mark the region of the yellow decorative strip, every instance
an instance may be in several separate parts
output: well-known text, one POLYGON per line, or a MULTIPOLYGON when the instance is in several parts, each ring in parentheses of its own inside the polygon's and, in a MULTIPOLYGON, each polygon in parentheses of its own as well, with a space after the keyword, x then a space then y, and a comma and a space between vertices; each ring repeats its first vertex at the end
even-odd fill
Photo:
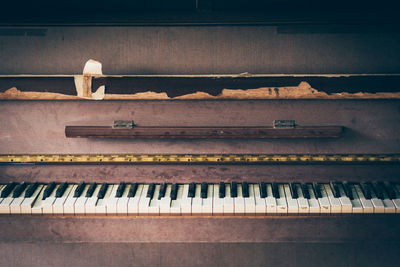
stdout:
POLYGON ((7 164, 29 163, 38 164, 49 164, 60 163, 64 164, 73 163, 400 163, 400 154, 38 154, 20 155, 15 154, 11 155, 0 155, 0 164, 7 164))

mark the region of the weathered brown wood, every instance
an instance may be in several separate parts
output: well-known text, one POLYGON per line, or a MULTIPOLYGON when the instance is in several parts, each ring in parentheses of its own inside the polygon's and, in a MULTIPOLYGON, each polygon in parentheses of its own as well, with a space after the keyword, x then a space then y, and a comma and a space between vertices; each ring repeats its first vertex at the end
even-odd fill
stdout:
POLYGON ((383 242, 398 241, 400 236, 400 218, 399 214, 364 215, 350 214, 348 215, 299 216, 216 216, 212 217, 202 216, 178 216, 174 217, 156 216, 55 216, 29 215, 0 215, 0 225, 8 231, 2 231, 1 242, 138 242, 255 242, 356 242, 365 241, 383 242))
POLYGON ((131 129, 121 129, 104 126, 66 126, 65 131, 66 137, 71 138, 144 138, 154 139, 193 138, 263 138, 261 139, 270 138, 336 138, 340 137, 343 131, 343 127, 339 126, 315 126, 307 127, 285 128, 259 127, 135 127, 131 129))

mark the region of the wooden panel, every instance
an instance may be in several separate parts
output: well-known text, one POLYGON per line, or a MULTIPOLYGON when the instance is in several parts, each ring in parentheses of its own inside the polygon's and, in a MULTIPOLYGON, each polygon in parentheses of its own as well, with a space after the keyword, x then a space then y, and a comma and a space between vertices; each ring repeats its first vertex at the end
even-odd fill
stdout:
MULTIPOLYGON (((217 27, 204 26, 178 27, 169 26, 165 27, 97 27, 39 27, 46 30, 43 36, 15 35, 0 35, 1 48, 0 74, 80 74, 87 59, 94 59, 103 63, 103 74, 226 74, 247 72, 260 74, 345 73, 398 73, 400 68, 400 54, 398 48, 400 44, 399 34, 381 32, 382 26, 377 33, 298 33, 279 33, 275 26, 247 26, 217 27)), ((305 15, 296 10, 296 15, 301 16, 305 15)), ((88 11, 83 18, 93 13, 88 11)))
POLYGON ((46 216, 4 215, 0 216, 0 224, 8 231, 3 231, 1 241, 6 242, 154 242, 337 242, 364 241, 383 242, 398 241, 400 237, 400 218, 398 214, 391 215, 387 214, 379 215, 351 215, 328 216, 298 216, 242 217, 210 217, 182 216, 176 217, 148 216, 138 217, 96 216, 80 217, 46 216))
POLYGON ((163 154, 210 153, 287 154, 292 153, 309 154, 379 154, 398 153, 400 149, 400 141, 397 134, 400 130, 398 109, 400 100, 270 100, 248 101, 211 101, 0 101, 0 120, 2 124, 0 131, 0 154, 83 154, 88 153, 95 154, 122 153, 163 154), (178 125, 185 127, 192 126, 195 121, 197 126, 210 126, 217 127, 224 125, 243 127, 258 125, 270 125, 276 119, 292 119, 302 126, 318 125, 322 126, 335 125, 342 125, 346 128, 341 138, 291 139, 228 139, 166 140, 99 139, 65 138, 65 125, 83 126, 90 122, 93 126, 112 125, 114 120, 134 120, 138 125, 145 126, 163 125, 172 127, 178 125))
POLYGON ((360 266, 378 267, 382 266, 389 267, 397 267, 400 260, 400 242, 359 242, 355 241, 343 243, 284 242, 280 243, 273 242, 257 243, 129 243, 122 242, 118 243, 101 242, 91 243, 70 243, 50 242, 30 243, 24 242, 0 243, 0 255, 2 266, 39 266, 43 267, 64 266, 84 267, 93 266, 168 266, 219 267, 223 266, 238 267, 246 266, 251 267, 267 266, 284 267, 290 266, 305 267, 337 267, 360 266))
POLYGON ((65 126, 65 133, 66 137, 96 138, 109 138, 164 139, 174 139, 179 138, 183 139, 206 138, 218 138, 222 139, 237 138, 253 138, 257 139, 278 138, 339 138, 343 130, 341 126, 314 126, 306 127, 284 128, 258 127, 156 127, 135 127, 131 129, 121 129, 104 126, 65 126))
POLYGON ((0 183, 6 183, 10 181, 34 181, 49 182, 53 181, 62 182, 66 181, 78 183, 81 181, 118 183, 122 181, 130 182, 161 183, 166 182, 171 183, 178 182, 182 183, 199 182, 203 181, 213 183, 237 181, 259 182, 267 181, 290 182, 294 181, 307 182, 314 181, 319 182, 336 180, 341 181, 395 181, 400 182, 400 165, 244 165, 131 165, 42 165, 22 164, 13 166, 0 165, 0 183))

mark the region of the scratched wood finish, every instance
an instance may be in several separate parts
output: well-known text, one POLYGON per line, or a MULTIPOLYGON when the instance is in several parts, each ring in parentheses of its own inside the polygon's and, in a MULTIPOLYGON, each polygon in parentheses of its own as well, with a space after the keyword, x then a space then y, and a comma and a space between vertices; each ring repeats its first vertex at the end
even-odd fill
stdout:
POLYGON ((39 266, 43 267, 66 266, 83 267, 96 266, 168 266, 219 267, 223 266, 238 267, 280 266, 335 267, 362 266, 397 267, 400 260, 400 242, 355 242, 341 243, 287 242, 279 243, 275 242, 239 243, 206 243, 202 242, 192 243, 181 242, 177 243, 128 243, 124 242, 114 243, 101 242, 81 243, 62 243, 48 242, 32 243, 22 242, 0 243, 0 258, 3 266, 39 266))
POLYGON ((131 129, 122 129, 103 126, 65 126, 65 135, 69 138, 130 138, 161 139, 173 139, 177 138, 188 139, 200 138, 198 139, 213 138, 223 139, 226 138, 252 138, 256 139, 279 138, 337 138, 341 136, 342 131, 342 127, 338 126, 313 126, 307 127, 285 128, 259 127, 135 127, 131 129))
POLYGON ((400 234, 400 214, 364 215, 349 214, 351 215, 297 216, 216 216, 212 217, 200 216, 179 216, 173 217, 155 216, 66 216, 16 215, 0 215, 0 224, 8 230, 2 232, 1 242, 129 242, 281 242, 338 242, 363 241, 385 242, 398 241, 400 234))

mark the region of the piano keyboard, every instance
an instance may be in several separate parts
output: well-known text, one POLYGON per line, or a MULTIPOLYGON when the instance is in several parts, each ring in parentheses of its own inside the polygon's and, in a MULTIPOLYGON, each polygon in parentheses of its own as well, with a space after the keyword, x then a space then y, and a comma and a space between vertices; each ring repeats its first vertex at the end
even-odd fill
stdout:
POLYGON ((344 183, 340 182, 320 183, 272 183, 268 182, 252 183, 243 182, 221 183, 159 184, 124 183, 116 184, 101 183, 103 184, 82 182, 78 184, 68 183, 20 183, 12 182, 0 186, 0 214, 43 214, 68 215, 208 215, 285 215, 363 213, 400 213, 400 183, 384 182, 344 183))

